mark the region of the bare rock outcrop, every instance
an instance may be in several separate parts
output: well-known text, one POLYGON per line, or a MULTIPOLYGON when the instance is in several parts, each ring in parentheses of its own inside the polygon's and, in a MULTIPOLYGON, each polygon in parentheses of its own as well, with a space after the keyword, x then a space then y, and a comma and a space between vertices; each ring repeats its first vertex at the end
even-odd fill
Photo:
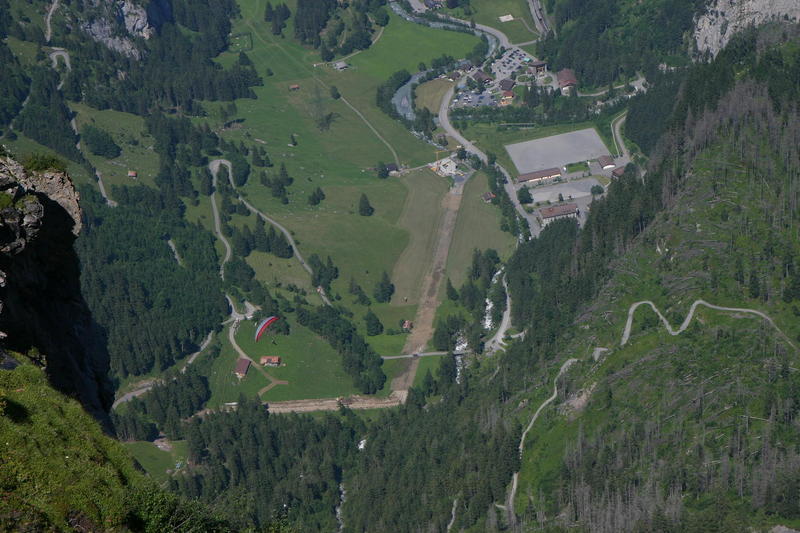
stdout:
POLYGON ((135 59, 140 59, 142 55, 142 45, 136 41, 142 39, 147 40, 151 38, 165 21, 171 18, 171 8, 169 2, 165 0, 153 0, 146 2, 139 0, 90 0, 89 4, 78 17, 78 26, 93 39, 103 44, 110 49, 135 59))
POLYGON ((792 21, 797 22, 800 18, 800 2, 796 0, 711 0, 705 12, 695 19, 693 40, 697 55, 703 55, 707 53, 714 56, 726 45, 734 34, 750 26, 756 26, 771 21, 792 21))
POLYGON ((0 155, 0 347, 24 354, 44 368, 53 386, 63 392, 79 399, 91 414, 106 423, 112 395, 108 379, 109 361, 102 333, 93 320, 80 291, 80 266, 73 244, 81 229, 80 197, 66 173, 56 171, 30 172, 12 158, 0 155))

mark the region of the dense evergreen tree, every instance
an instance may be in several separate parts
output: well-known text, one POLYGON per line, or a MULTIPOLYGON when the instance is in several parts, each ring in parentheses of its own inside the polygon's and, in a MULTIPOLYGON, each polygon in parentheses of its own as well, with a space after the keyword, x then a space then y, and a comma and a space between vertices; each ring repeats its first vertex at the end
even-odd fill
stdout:
POLYGON ((363 192, 359 198, 358 213, 361 216, 371 216, 374 212, 374 208, 370 204, 368 198, 363 192))
POLYGON ((195 465, 169 482, 172 488, 191 498, 198 498, 207 505, 224 510, 241 529, 255 527, 260 531, 278 516, 285 516, 300 531, 331 531, 336 529, 336 520, 333 512, 343 472, 353 464, 358 453, 357 443, 364 434, 364 424, 356 415, 344 408, 339 414, 327 414, 320 418, 303 415, 273 415, 257 401, 241 397, 236 411, 215 413, 191 421, 186 430, 190 464, 195 465), (242 498, 241 494, 257 493, 259 498, 242 498))
POLYGON ((83 190, 84 230, 76 246, 82 263, 82 290, 94 317, 106 331, 112 371, 119 377, 163 369, 171 366, 176 358, 196 350, 203 337, 217 325, 227 308, 219 287, 218 260, 210 233, 182 220, 182 203, 174 197, 162 196, 148 186, 114 188, 113 194, 120 204, 117 208, 107 207, 92 189, 83 190), (185 268, 176 268, 175 260, 164 239, 163 235, 170 235, 178 248, 185 268))
POLYGON ((364 318, 366 327, 366 331, 368 336, 374 336, 383 333, 384 327, 377 315, 371 310, 368 310, 364 318))
POLYGON ((72 114, 63 99, 61 93, 57 88, 58 82, 58 74, 51 69, 43 67, 36 67, 31 70, 31 86, 27 104, 16 120, 17 127, 27 136, 75 161, 80 162, 84 160, 83 155, 76 149, 77 138, 70 125, 72 114))
POLYGON ((89 149, 93 154, 102 156, 109 159, 118 157, 121 153, 121 149, 114 141, 113 137, 106 131, 89 124, 83 127, 81 133, 81 138, 86 144, 89 149))
POLYGON ((318 308, 308 309, 301 307, 297 309, 297 319, 300 324, 307 327, 327 340, 342 356, 342 364, 345 372, 353 378, 354 385, 366 394, 374 394, 383 387, 386 377, 381 367, 382 360, 357 332, 355 327, 337 310, 330 306, 323 306, 318 308))
POLYGON ((313 206, 318 205, 325 199, 325 195, 321 188, 317 187, 311 194, 308 198, 308 203, 313 206))
POLYGON ((329 255, 325 263, 323 263, 317 254, 312 254, 309 258, 308 263, 312 270, 312 284, 316 287, 323 287, 327 292, 331 289, 330 284, 339 276, 339 272, 331 260, 329 255))
POLYGON ((384 303, 389 302, 394 294, 395 288, 386 272, 384 271, 380 280, 376 286, 373 294, 377 302, 384 303))

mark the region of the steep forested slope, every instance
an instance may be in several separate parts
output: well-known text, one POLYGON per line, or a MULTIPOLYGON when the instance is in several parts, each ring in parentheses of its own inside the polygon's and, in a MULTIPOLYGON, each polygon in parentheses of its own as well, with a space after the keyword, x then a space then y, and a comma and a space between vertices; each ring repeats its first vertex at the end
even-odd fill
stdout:
MULTIPOLYGON (((711 64, 691 68, 672 114, 672 126, 659 145, 647 181, 661 177, 660 201, 665 207, 611 266, 611 278, 572 326, 574 333, 560 338, 556 361, 577 356, 580 361, 561 383, 560 407, 538 422, 527 444, 516 510, 529 526, 541 521, 560 528, 577 523, 592 531, 649 530, 708 531, 711 526, 733 531, 799 518, 796 413, 798 338, 799 239, 800 162, 798 151, 797 85, 785 81, 796 78, 798 59, 794 45, 770 47, 770 32, 739 37, 711 64), (630 340, 620 346, 630 306, 640 300, 652 300, 676 330, 697 298, 722 306, 753 309, 767 314, 774 323, 748 312, 698 309, 683 335, 672 336, 649 307, 641 307, 634 313, 630 340)), ((587 232, 583 244, 602 239, 597 233, 587 232)))
POLYGON ((551 0, 545 3, 553 17, 555 25, 555 33, 550 33, 539 45, 539 53, 551 61, 554 68, 574 68, 581 83, 591 86, 606 85, 622 76, 634 76, 637 70, 654 70, 657 65, 667 60, 685 62, 687 58, 683 34, 691 29, 694 15, 703 9, 707 0, 648 0, 640 3, 627 0, 551 0))
POLYGON ((462 379, 470 394, 461 402, 435 401, 409 420, 390 416, 376 426, 405 436, 377 449, 367 448, 362 467, 351 476, 345 524, 357 531, 371 530, 362 509, 368 508, 386 523, 441 528, 455 499, 455 526, 489 530, 516 522, 525 530, 575 527, 586 530, 706 531, 713 526, 728 531, 798 519, 795 403, 798 333, 798 205, 800 190, 797 96, 797 57, 793 27, 742 35, 712 63, 690 67, 678 93, 653 93, 672 100, 664 133, 644 178, 632 167, 610 187, 606 198, 593 203, 587 225, 580 232, 570 220, 550 225, 537 239, 521 245, 507 267, 514 323, 527 334, 493 362, 476 362, 462 379), (478 433, 487 418, 508 427, 527 423, 532 412, 552 391, 552 378, 569 357, 579 360, 560 381, 554 408, 547 408, 528 434, 513 514, 496 508, 506 493, 475 497, 495 484, 486 475, 476 491, 459 468, 453 478, 441 474, 440 463, 481 470, 484 460, 493 474, 509 480, 504 460, 489 453, 470 455, 468 419, 478 433), (620 346, 629 308, 637 300, 653 300, 677 330, 695 300, 701 298, 720 306, 750 308, 770 315, 775 325, 751 313, 715 311, 700 307, 683 335, 672 337, 648 306, 634 312, 631 339, 620 346), (417 507, 401 504, 402 498, 375 499, 379 479, 387 486, 409 486, 405 472, 413 472, 417 507), (415 455, 413 463, 402 450, 427 449, 432 441, 444 449, 415 455), (447 455, 452 446, 465 452, 460 462, 447 455), (427 424, 443 415, 440 405, 447 405, 447 423, 427 424), (792 41, 787 45, 776 44, 776 34, 792 41), (424 436, 410 429, 425 426, 424 436))

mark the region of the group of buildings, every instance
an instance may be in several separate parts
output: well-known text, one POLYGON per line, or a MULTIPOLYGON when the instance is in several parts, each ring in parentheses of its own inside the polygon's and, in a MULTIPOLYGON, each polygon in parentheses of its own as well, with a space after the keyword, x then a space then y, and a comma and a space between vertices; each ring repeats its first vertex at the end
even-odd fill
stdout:
MULTIPOLYGON (((544 207, 538 210, 537 215, 541 226, 544 227, 557 220, 565 218, 580 218, 581 213, 579 207, 576 203, 567 203, 544 207)), ((566 170, 562 174, 562 169, 554 167, 527 173, 520 174, 517 179, 517 183, 541 185, 554 182, 562 177, 566 170)), ((609 155, 602 155, 596 159, 596 164, 604 171, 612 170, 610 174, 612 178, 619 178, 625 173, 625 166, 617 166, 613 158, 609 155)))
MULTIPOLYGON (((237 361, 233 374, 239 379, 246 377, 252 362, 251 360, 243 357, 240 357, 237 361)), ((262 366, 277 367, 281 366, 282 360, 280 356, 263 356, 259 359, 262 366)))

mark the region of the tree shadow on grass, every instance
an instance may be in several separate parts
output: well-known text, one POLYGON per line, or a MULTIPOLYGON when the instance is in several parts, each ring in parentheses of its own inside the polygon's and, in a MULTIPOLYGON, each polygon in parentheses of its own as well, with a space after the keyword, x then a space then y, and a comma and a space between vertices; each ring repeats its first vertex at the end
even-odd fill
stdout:
POLYGON ((0 414, 5 417, 9 418, 13 423, 27 423, 29 420, 29 412, 27 408, 21 404, 13 400, 8 399, 0 400, 0 414))

